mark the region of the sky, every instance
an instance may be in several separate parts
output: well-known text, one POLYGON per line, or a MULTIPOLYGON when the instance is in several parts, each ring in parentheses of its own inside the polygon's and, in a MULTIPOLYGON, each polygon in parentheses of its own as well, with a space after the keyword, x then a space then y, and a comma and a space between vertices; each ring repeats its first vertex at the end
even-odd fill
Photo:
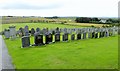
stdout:
POLYGON ((44 17, 57 16, 71 16, 88 17, 118 17, 118 4, 119 0, 0 0, 0 16, 9 16, 7 15, 15 16, 40 16, 44 17))

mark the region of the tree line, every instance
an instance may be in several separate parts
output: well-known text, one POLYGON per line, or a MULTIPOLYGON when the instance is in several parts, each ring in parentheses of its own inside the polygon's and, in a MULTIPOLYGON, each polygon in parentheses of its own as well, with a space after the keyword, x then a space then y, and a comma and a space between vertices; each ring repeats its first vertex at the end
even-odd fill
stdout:
POLYGON ((120 23, 120 21, 117 19, 112 18, 104 19, 97 18, 95 17, 96 18, 84 17, 77 17, 75 21, 75 22, 80 23, 90 23, 103 24, 101 23, 107 24, 120 23))

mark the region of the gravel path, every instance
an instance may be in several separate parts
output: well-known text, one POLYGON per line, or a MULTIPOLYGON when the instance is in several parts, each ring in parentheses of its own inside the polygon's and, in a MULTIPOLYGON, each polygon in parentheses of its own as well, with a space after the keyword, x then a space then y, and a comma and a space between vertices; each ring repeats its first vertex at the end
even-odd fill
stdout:
POLYGON ((13 64, 12 63, 11 57, 8 53, 8 51, 4 41, 2 38, 1 34, 0 37, 0 45, 1 43, 0 48, 0 56, 1 54, 0 58, 2 57, 2 59, 0 59, 0 66, 0 70, 2 67, 3 70, 1 71, 15 71, 14 68, 13 64), (2 52, 1 53, 1 51, 2 51, 2 52), (2 63, 1 64, 1 62, 2 62, 2 63))

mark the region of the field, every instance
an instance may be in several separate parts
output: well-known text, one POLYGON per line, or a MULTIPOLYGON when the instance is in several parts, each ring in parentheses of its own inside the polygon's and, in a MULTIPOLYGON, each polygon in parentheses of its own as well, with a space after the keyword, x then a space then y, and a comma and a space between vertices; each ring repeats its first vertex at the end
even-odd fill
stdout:
MULTIPOLYGON (((116 37, 110 37, 95 39, 91 39, 79 40, 64 42, 59 42, 42 46, 33 47, 27 48, 21 48, 21 38, 17 38, 17 39, 12 41, 8 39, 5 39, 5 42, 8 48, 10 54, 12 58, 12 61, 15 66, 16 69, 117 69, 118 67, 118 36, 114 36, 116 37)), ((27 25, 30 27, 29 29, 32 27, 36 28, 37 27, 44 28, 42 27, 54 28, 58 27, 62 28, 66 27, 67 28, 79 28, 82 26, 75 26, 58 24, 54 24, 38 23, 33 24, 27 23, 23 23, 25 24, 6 24, 2 25, 2 29, 10 27, 8 26, 11 25, 15 25, 17 29, 26 25, 27 25)), ((32 45, 34 40, 31 36, 31 43, 32 45)))
POLYGON ((0 26, 2 26, 2 30, 1 28, 0 31, 4 31, 5 28, 8 28, 9 30, 9 26, 13 26, 12 25, 16 26, 16 30, 17 30, 21 27, 24 28, 27 24, 29 27, 29 31, 31 28, 35 28, 40 27, 41 29, 44 28, 50 28, 48 29, 54 28, 58 28, 56 27, 62 28, 66 28, 64 27, 69 28, 80 28, 82 26, 77 26, 65 25, 66 24, 62 25, 64 24, 60 24, 48 23, 50 24, 46 23, 16 23, 14 24, 5 24, 1 25, 0 23, 0 26))
POLYGON ((40 27, 41 29, 44 28, 49 28, 49 29, 58 27, 62 28, 66 28, 64 27, 69 28, 74 28, 87 27, 91 27, 92 25, 96 27, 100 27, 104 25, 105 24, 97 24, 83 23, 68 23, 64 24, 50 23, 16 23, 12 24, 2 24, 4 25, 0 24, 0 26, 1 28, 2 26, 2 30, 0 27, 0 30, 0 31, 4 31, 5 28, 10 28, 8 27, 13 25, 16 26, 17 31, 20 27, 24 28, 24 26, 28 25, 29 27, 29 31, 31 28, 35 28, 40 27))
POLYGON ((98 27, 102 27, 104 25, 105 26, 107 26, 105 25, 110 26, 106 24, 97 24, 85 23, 64 23, 68 25, 72 25, 76 26, 74 25, 83 26, 89 27, 93 26, 98 27))

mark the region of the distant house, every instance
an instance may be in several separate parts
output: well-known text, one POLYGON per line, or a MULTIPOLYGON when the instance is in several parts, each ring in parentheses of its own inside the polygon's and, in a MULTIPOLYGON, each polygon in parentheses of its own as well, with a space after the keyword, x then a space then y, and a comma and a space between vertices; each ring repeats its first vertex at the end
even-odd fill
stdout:
POLYGON ((108 21, 106 19, 102 19, 98 22, 102 23, 106 23, 108 21))

